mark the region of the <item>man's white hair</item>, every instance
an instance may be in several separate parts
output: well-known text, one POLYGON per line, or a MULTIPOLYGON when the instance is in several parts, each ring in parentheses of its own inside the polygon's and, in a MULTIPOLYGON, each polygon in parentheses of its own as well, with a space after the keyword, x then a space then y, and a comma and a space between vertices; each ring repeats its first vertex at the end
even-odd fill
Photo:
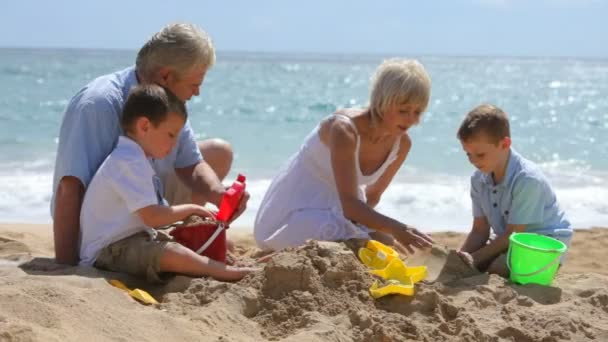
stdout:
POLYGON ((212 41, 205 31, 192 24, 186 23, 174 23, 166 26, 150 38, 139 51, 136 60, 136 68, 139 75, 145 79, 153 79, 155 75, 161 67, 169 67, 173 68, 177 71, 178 75, 182 75, 190 69, 197 66, 202 66, 206 69, 210 68, 215 62, 215 53, 212 41))

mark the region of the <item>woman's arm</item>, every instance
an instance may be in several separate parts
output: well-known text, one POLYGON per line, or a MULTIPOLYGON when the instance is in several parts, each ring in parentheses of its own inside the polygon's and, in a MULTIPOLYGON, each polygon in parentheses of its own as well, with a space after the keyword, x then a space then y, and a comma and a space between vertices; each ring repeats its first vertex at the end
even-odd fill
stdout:
POLYGON ((392 162, 389 166, 377 181, 366 188, 366 196, 368 205, 373 208, 378 204, 382 195, 405 160, 411 148, 411 140, 407 134, 404 134, 401 138, 396 160, 392 162))
POLYGON ((357 138, 356 133, 351 125, 341 120, 335 120, 329 123, 329 137, 328 141, 331 157, 331 162, 337 189, 342 207, 344 216, 348 219, 364 225, 378 231, 392 235, 404 246, 426 247, 431 245, 432 240, 427 236, 391 218, 379 213, 358 198, 357 168, 355 156, 357 138))

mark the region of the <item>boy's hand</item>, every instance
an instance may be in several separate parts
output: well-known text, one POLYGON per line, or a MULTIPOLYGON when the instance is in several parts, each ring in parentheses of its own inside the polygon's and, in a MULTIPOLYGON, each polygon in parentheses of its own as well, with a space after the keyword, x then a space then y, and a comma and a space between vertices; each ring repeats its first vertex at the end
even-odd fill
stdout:
POLYGON ((191 209, 191 215, 194 215, 202 217, 207 217, 213 219, 215 219, 215 214, 210 210, 202 206, 195 204, 191 204, 192 208, 191 209))
POLYGON ((415 228, 406 226, 405 228, 399 228, 393 231, 392 236, 411 253, 415 253, 413 247, 423 249, 421 248, 431 247, 434 242, 432 238, 426 234, 421 232, 415 228))
POLYGON ((241 267, 227 266, 225 275, 219 278, 220 280, 231 281, 236 281, 240 280, 248 274, 254 272, 258 272, 262 270, 262 268, 256 267, 241 267))
POLYGON ((463 262, 464 262, 470 267, 473 269, 476 269, 474 259, 470 253, 460 250, 456 252, 459 255, 463 262))

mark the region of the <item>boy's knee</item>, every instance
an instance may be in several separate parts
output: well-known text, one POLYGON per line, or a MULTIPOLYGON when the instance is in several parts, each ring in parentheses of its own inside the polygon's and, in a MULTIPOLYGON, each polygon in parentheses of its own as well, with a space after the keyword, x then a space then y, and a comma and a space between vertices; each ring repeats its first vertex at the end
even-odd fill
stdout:
POLYGON ((486 271, 491 274, 496 274, 502 277, 507 278, 509 277, 510 273, 510 272, 507 265, 507 260, 505 252, 494 259, 486 271))

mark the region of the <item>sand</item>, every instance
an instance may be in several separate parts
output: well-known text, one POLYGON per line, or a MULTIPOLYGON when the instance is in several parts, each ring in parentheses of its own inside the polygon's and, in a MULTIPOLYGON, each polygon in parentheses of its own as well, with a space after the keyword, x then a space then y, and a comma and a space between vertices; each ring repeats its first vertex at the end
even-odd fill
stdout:
MULTIPOLYGON (((151 286, 131 277, 84 267, 59 267, 53 263, 51 229, 48 225, 0 224, 0 341, 266 341, 588 341, 608 341, 608 267, 605 261, 608 253, 608 229, 577 230, 567 264, 560 271, 552 287, 532 285, 519 286, 499 277, 480 274, 464 265, 449 247, 457 247, 465 237, 459 233, 440 233, 432 235, 439 243, 433 250, 407 257, 407 264, 423 263, 429 267, 429 278, 416 286, 414 297, 390 296, 374 300, 367 291, 374 279, 351 252, 352 244, 311 242, 305 246, 280 252, 266 263, 263 270, 236 283, 225 283, 205 278, 176 277, 165 286, 151 286), (107 279, 120 279, 129 286, 147 290, 161 302, 157 305, 145 306, 135 301, 123 291, 109 285, 107 279)), ((238 263, 251 264, 262 254, 255 248, 251 236, 236 234, 238 263)))

